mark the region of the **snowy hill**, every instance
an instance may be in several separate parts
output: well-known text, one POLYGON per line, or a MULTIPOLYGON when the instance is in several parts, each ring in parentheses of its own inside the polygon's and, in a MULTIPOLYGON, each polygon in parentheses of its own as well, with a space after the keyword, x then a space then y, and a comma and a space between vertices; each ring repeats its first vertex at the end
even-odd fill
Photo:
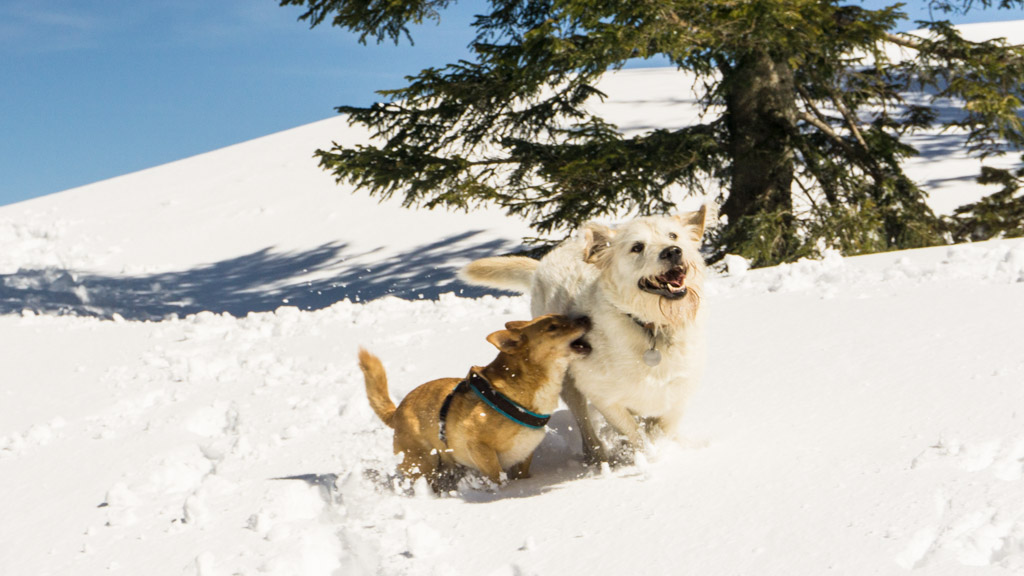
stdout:
MULTIPOLYGON (((1010 240, 843 259, 838 257, 710 278, 710 370, 684 421, 684 444, 663 443, 635 466, 605 471, 583 468, 568 411, 556 411, 529 478, 492 491, 467 485, 454 496, 406 495, 383 487, 378 479, 394 468, 389 432, 367 405, 354 353, 360 344, 381 355, 398 398, 426 379, 459 375, 494 356, 484 337, 507 321, 529 316, 525 298, 484 295, 455 283, 452 272, 471 258, 512 250, 528 227, 491 210, 462 214, 410 211, 341 190, 310 159, 313 148, 365 136, 335 118, 182 161, 0 209, 0 490, 0 574, 387 574, 540 575, 695 574, 1024 574, 1024 240, 1010 240)), ((687 80, 662 70, 634 70, 608 79, 608 113, 625 128, 686 121, 687 80)), ((920 137, 928 153, 911 168, 927 180, 940 211, 967 201, 983 190, 970 183, 978 167, 949 144, 954 135, 920 137)), ((990 35, 1020 34, 1020 22, 986 26, 990 35)))

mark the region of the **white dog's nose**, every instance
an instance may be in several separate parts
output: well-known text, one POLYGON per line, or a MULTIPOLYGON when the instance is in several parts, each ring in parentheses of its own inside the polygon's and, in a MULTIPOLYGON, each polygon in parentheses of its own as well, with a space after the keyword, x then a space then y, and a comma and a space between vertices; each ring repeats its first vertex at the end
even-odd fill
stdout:
POLYGON ((674 264, 680 263, 682 259, 682 249, 677 246, 671 246, 664 249, 659 255, 659 259, 668 261, 674 264))

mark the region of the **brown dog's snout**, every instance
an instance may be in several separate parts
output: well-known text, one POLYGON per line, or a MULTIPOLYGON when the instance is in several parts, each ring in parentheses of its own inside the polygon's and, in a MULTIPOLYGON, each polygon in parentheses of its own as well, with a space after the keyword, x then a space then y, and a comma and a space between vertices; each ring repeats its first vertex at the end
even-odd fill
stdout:
MULTIPOLYGON (((575 352, 584 356, 588 355, 592 352, 592 348, 590 344, 586 339, 586 335, 584 334, 572 342, 570 346, 575 352)), ((587 316, 579 316, 572 319, 572 322, 576 327, 581 328, 586 332, 590 331, 592 327, 592 320, 587 316)))
POLYGON ((580 316, 573 319, 574 324, 588 331, 592 328, 592 323, 591 319, 587 316, 580 316))

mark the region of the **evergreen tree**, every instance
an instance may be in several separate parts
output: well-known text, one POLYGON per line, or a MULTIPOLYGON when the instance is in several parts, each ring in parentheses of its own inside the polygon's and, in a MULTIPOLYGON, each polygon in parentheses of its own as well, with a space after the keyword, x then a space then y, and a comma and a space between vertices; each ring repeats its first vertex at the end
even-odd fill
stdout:
POLYGON ((949 224, 954 240, 958 242, 964 242, 1024 236, 1024 171, 1024 156, 1021 164, 1016 170, 998 169, 984 166, 978 181, 983 184, 1002 185, 1001 190, 972 203, 957 208, 949 219, 949 224))
MULTIPOLYGON (((850 254, 937 244, 948 237, 948 223, 928 209, 925 192, 906 176, 901 163, 917 152, 900 138, 913 130, 952 128, 963 130, 969 151, 984 156, 1022 147, 1021 101, 1024 96, 1024 48, 998 40, 976 43, 965 40, 947 20, 920 22, 927 35, 894 33, 902 4, 869 11, 852 0, 646 0, 638 3, 591 0, 490 0, 488 13, 475 17, 474 58, 422 71, 403 88, 379 92, 387 100, 368 107, 341 106, 337 109, 378 136, 374 144, 317 151, 322 166, 338 177, 385 199, 399 193, 406 205, 465 208, 490 202, 529 219, 539 233, 566 231, 596 217, 670 212, 673 186, 701 195, 709 176, 723 186, 722 211, 728 221, 713 240, 718 254, 739 253, 761 266, 793 259, 829 246, 850 254), (633 60, 660 57, 697 76, 704 121, 679 129, 655 129, 629 137, 585 106, 604 95, 595 87, 602 75, 633 60), (934 104, 952 100, 966 103, 961 114, 940 116, 934 104), (915 91, 929 96, 925 101, 905 101, 905 95, 915 91), (889 57, 893 45, 907 52, 903 59, 889 57)), ((361 41, 411 41, 408 25, 438 18, 451 0, 281 0, 281 4, 305 6, 301 19, 314 26, 327 22, 359 34, 361 41)), ((1010 9, 1024 7, 1024 0, 930 0, 933 14, 992 7, 1010 9)))

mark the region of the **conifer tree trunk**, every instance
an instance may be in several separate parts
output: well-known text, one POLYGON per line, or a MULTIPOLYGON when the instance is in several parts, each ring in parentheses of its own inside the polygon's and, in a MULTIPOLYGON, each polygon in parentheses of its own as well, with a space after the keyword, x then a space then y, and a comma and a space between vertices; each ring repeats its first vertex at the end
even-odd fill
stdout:
POLYGON ((730 190, 721 210, 728 218, 727 240, 734 248, 750 255, 752 246, 762 259, 780 261, 794 246, 794 224, 791 188, 794 177, 794 153, 792 143, 797 123, 793 72, 784 58, 774 58, 766 52, 759 51, 744 56, 731 65, 723 68, 723 84, 726 109, 725 116, 729 134, 728 149, 732 161, 730 190))

